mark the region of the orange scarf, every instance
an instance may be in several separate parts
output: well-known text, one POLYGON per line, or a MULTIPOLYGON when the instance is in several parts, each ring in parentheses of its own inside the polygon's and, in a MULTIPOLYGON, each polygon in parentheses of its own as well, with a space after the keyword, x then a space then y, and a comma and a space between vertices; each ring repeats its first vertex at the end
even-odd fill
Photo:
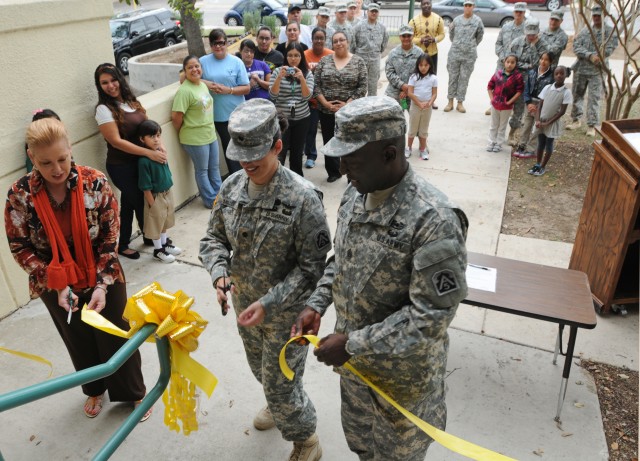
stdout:
POLYGON ((59 290, 69 286, 74 286, 79 288, 92 287, 96 285, 96 273, 95 262, 85 214, 82 176, 79 168, 77 168, 77 186, 71 193, 71 222, 73 243, 76 260, 72 258, 70 250, 54 214, 44 185, 33 197, 33 201, 37 215, 41 222, 51 245, 52 253, 52 259, 47 268, 47 288, 59 290), (59 261, 62 256, 62 263, 59 261))

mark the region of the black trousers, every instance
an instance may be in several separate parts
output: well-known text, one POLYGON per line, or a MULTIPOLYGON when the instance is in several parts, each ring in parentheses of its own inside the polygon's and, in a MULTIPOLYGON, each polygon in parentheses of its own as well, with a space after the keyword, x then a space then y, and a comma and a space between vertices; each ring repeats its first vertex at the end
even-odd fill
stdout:
POLYGON ((438 60, 438 52, 431 56, 431 57, 433 64, 433 71, 437 76, 438 60))
POLYGON ((287 151, 289 151, 289 168, 300 176, 304 176, 302 168, 302 163, 304 149, 310 122, 310 116, 299 120, 289 120, 289 128, 282 134, 283 146, 282 150, 278 156, 281 164, 285 166, 285 162, 287 155, 287 151))
MULTIPOLYGON (((321 111, 320 114, 320 119, 322 138, 325 145, 334 137, 335 131, 335 113, 328 114, 321 111)), ((329 157, 325 156, 325 168, 329 177, 336 176, 341 176, 339 169, 340 163, 339 158, 335 157, 329 157)))
MULTIPOLYGON (((71 323, 67 324, 67 312, 58 305, 57 294, 54 290, 45 292, 40 296, 47 308, 58 331, 67 348, 76 371, 81 370, 104 363, 112 357, 114 353, 124 345, 125 339, 98 330, 81 321, 81 310, 73 312, 71 323)), ((141 357, 138 350, 115 373, 110 376, 88 383, 82 386, 83 393, 88 396, 98 396, 108 390, 110 401, 119 401, 132 402, 140 400, 145 396, 146 390, 141 369, 141 357)), ((121 318, 127 301, 126 286, 122 283, 118 283, 108 287, 108 292, 106 296, 106 307, 100 312, 104 317, 125 331, 129 329, 129 324, 121 318)), ((80 307, 91 300, 92 289, 87 291, 75 293, 79 298, 78 303, 80 307)))
POLYGON ((129 248, 129 244, 131 239, 134 213, 140 229, 144 229, 144 195, 138 186, 138 169, 137 162, 126 164, 107 164, 106 168, 113 184, 120 192, 120 220, 119 251, 123 251, 129 248))
POLYGON ((241 164, 237 161, 228 159, 226 154, 228 145, 230 141, 230 136, 228 130, 228 121, 226 122, 214 122, 215 127, 218 134, 221 145, 224 152, 225 161, 229 174, 230 175, 242 169, 241 164))

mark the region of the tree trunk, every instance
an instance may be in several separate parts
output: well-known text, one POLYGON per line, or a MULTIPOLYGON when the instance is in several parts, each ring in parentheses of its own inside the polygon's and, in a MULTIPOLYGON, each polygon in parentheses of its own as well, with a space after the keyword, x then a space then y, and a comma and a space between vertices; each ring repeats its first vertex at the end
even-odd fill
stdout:
POLYGON ((195 55, 199 57, 205 55, 205 48, 203 43, 201 29, 199 23, 199 19, 194 16, 195 0, 186 0, 181 4, 179 9, 181 16, 181 21, 185 37, 188 44, 188 51, 190 55, 195 55))

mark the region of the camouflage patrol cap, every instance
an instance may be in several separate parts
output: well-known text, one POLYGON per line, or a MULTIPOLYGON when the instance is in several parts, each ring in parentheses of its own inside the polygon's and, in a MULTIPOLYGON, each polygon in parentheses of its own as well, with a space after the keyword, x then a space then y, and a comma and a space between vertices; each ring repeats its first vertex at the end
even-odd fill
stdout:
POLYGON ((380 6, 378 4, 374 3, 369 3, 367 7, 367 10, 372 11, 378 11, 380 10, 380 6))
POLYGON ((594 5, 591 9, 592 16, 595 15, 597 15, 602 16, 603 11, 601 6, 597 5, 594 5))
POLYGON ((328 157, 340 157, 348 155, 359 149, 370 142, 393 138, 404 135, 406 131, 406 122, 401 107, 396 100, 386 96, 371 96, 354 100, 336 112, 335 123, 335 136, 326 144, 319 151, 328 157))
POLYGON ((402 25, 399 29, 399 36, 406 35, 414 35, 414 31, 413 28, 408 25, 402 25))
POLYGON ((516 2, 514 6, 514 11, 526 12, 527 6, 526 2, 516 2))
POLYGON ((358 7, 358 3, 355 1, 349 1, 347 4, 347 6, 348 8, 355 7, 357 8, 358 7))
POLYGON ((348 10, 347 5, 345 4, 338 4, 336 7, 336 13, 343 12, 347 12, 348 10))
POLYGON ((537 18, 532 17, 527 20, 525 24, 525 34, 528 35, 533 35, 538 34, 540 30, 540 26, 539 21, 537 18))
POLYGON ((563 20, 564 12, 564 11, 559 9, 551 12, 550 17, 552 19, 563 20))
POLYGON ((273 142, 273 137, 277 133, 279 126, 276 109, 273 103, 265 99, 255 98, 241 104, 231 113, 228 123, 228 131, 231 138, 226 152, 227 158, 238 161, 249 162, 262 159, 269 151, 273 142))
POLYGON ((475 1, 473 0, 464 0, 463 5, 470 5, 475 6, 475 1))
POLYGON ((317 15, 322 16, 330 16, 330 12, 329 8, 325 7, 320 7, 318 10, 317 15))

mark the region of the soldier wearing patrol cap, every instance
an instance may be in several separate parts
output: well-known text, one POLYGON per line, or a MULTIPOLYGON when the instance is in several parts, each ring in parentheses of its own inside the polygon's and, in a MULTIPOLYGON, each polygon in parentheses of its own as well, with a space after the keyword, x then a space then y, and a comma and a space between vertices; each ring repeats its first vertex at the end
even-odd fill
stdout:
POLYGON ((333 28, 335 32, 344 32, 350 44, 353 42, 353 29, 350 23, 346 20, 348 9, 346 4, 337 4, 335 12, 335 19, 328 24, 328 28, 329 27, 333 28))
POLYGON ((387 57, 385 68, 385 72, 389 83, 385 92, 386 95, 400 101, 408 98, 408 83, 410 75, 414 72, 417 60, 423 53, 413 42, 414 29, 410 26, 406 25, 402 25, 399 30, 399 34, 401 43, 391 51, 387 57))
POLYGON ((380 7, 375 3, 369 3, 367 10, 367 20, 360 21, 353 29, 353 40, 351 43, 351 51, 360 56, 365 60, 367 67, 368 91, 367 96, 375 96, 377 93, 377 89, 380 72, 380 58, 387 45, 389 38, 386 28, 378 19, 380 7))
POLYGON ((359 5, 357 1, 351 1, 346 4, 348 9, 346 19, 349 24, 353 27, 361 20, 361 16, 358 15, 359 5))
MULTIPOLYGON (((329 26, 330 12, 329 8, 323 6, 319 8, 316 18, 316 27, 322 29, 325 33, 325 47, 332 50, 332 38, 335 31, 332 27, 329 26)), ((312 42, 313 40, 313 29, 312 31, 312 42)), ((309 49, 313 49, 313 45, 309 48, 309 49)))
POLYGON ((572 122, 565 127, 569 130, 580 129, 585 95, 588 89, 587 112, 586 116, 587 128, 586 132, 587 136, 595 136, 595 127, 600 123, 600 104, 603 94, 603 68, 608 66, 608 58, 618 46, 618 38, 614 32, 612 27, 604 22, 602 16, 603 11, 600 6, 596 5, 591 8, 592 16, 592 31, 595 38, 595 44, 592 38, 590 29, 585 27, 578 33, 573 42, 573 50, 577 59, 571 68, 574 72, 572 89, 573 101, 571 114, 572 122))
POLYGON ((559 9, 551 12, 548 26, 542 34, 545 40, 549 43, 550 51, 554 55, 554 59, 552 63, 552 67, 557 67, 561 55, 568 43, 568 37, 566 33, 562 28, 561 25, 563 21, 564 11, 559 9))
POLYGON ((447 329, 467 291, 465 275, 466 257, 465 241, 468 222, 463 211, 451 204, 443 194, 413 171, 404 156, 406 124, 402 109, 394 99, 383 96, 358 99, 336 113, 336 136, 323 147, 324 154, 341 158, 341 171, 351 180, 339 206, 334 254, 307 305, 292 327, 292 335, 317 334, 323 313, 334 303, 337 317, 335 332, 323 338, 314 353, 320 361, 335 368, 341 376, 342 424, 349 448, 363 460, 408 461, 424 460, 431 439, 356 377, 341 367, 347 361, 402 406, 420 418, 442 429, 446 422, 445 376, 448 347, 447 329))
POLYGON ((206 234, 201 240, 199 258, 211 276, 224 315, 229 295, 238 318, 239 330, 252 373, 262 385, 267 404, 254 419, 254 427, 260 431, 278 427, 284 439, 295 443, 289 460, 317 461, 322 453, 316 433, 316 412, 302 385, 307 349, 303 347, 294 347, 287 351, 287 360, 297 374, 291 382, 279 371, 278 358, 280 348, 288 340, 290 328, 322 274, 331 242, 320 191, 310 182, 280 165, 277 155, 282 148, 281 134, 286 128, 286 117, 278 117, 275 106, 265 99, 252 99, 238 106, 232 113, 229 120, 230 143, 226 155, 240 162, 243 169, 229 177, 223 184, 214 204, 206 234))

